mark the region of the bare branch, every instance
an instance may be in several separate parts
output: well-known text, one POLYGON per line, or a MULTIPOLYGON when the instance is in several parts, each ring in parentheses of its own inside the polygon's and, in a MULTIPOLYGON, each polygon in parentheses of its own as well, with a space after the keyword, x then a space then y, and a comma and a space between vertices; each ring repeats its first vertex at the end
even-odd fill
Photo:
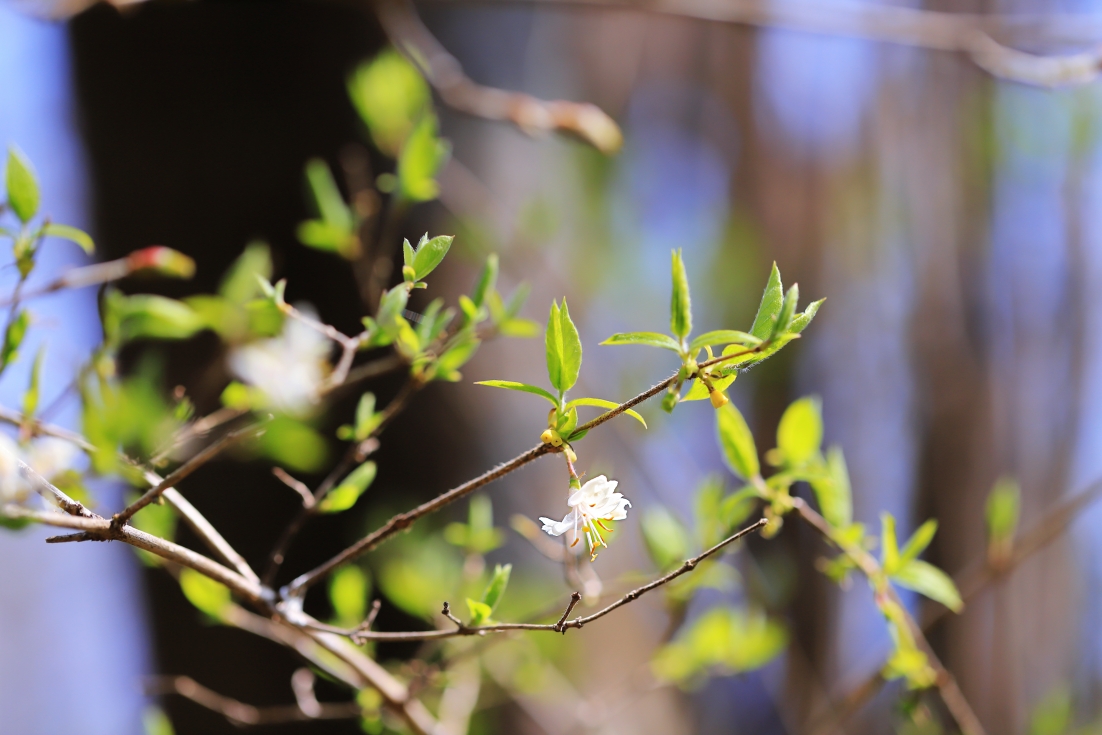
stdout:
POLYGON ((296 491, 302 499, 304 508, 310 508, 314 503, 313 495, 309 489, 304 483, 290 475, 280 467, 272 467, 272 474, 290 488, 296 491))
POLYGON ((559 100, 545 101, 523 93, 506 91, 477 84, 467 77, 457 59, 448 52, 422 23, 408 0, 375 0, 377 15, 391 41, 419 68, 447 105, 461 112, 487 119, 511 122, 529 135, 554 131, 573 135, 592 145, 604 154, 613 154, 622 147, 623 137, 618 125, 596 105, 559 100))
POLYGON ((565 633, 568 628, 580 628, 632 602, 651 590, 658 588, 691 571, 701 562, 733 543, 765 525, 766 519, 762 518, 753 524, 737 532, 700 554, 685 561, 676 569, 644 585, 629 591, 619 599, 591 615, 568 620, 570 614, 581 598, 581 594, 576 591, 572 593, 565 611, 557 622, 552 624, 516 623, 503 623, 479 626, 467 626, 452 614, 448 603, 444 603, 442 614, 457 625, 456 629, 398 632, 371 632, 360 629, 344 630, 313 621, 306 623, 307 627, 328 633, 352 638, 358 641, 376 640, 383 641, 407 641, 432 640, 462 636, 483 635, 487 633, 523 630, 565 633))
POLYGON ((32 485, 35 491, 43 497, 55 503, 67 513, 73 516, 78 516, 86 518, 97 518, 100 517, 90 511, 77 501, 71 498, 65 493, 48 482, 21 460, 18 460, 18 468, 20 476, 32 485))
POLYGON ((244 438, 254 435, 263 428, 263 423, 257 423, 239 430, 230 432, 198 453, 113 517, 113 523, 117 526, 125 525, 133 515, 157 499, 168 489, 176 485, 202 466, 226 449, 244 438))
MULTIPOLYGON (((170 677, 152 677, 145 682, 146 695, 160 695, 173 694, 181 696, 209 710, 219 713, 233 724, 241 726, 265 725, 314 720, 350 719, 360 717, 362 710, 356 702, 321 704, 314 700, 316 708, 308 713, 300 701, 299 705, 274 706, 261 708, 243 703, 215 692, 199 684, 187 676, 170 677)), ((304 671, 311 673, 306 668, 294 672, 304 671)))

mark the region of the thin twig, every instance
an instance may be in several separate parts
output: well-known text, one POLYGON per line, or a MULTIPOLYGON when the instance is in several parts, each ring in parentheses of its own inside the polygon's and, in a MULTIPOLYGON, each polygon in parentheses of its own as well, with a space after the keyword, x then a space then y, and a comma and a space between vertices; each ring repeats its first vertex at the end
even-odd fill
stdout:
POLYGON ((239 441, 255 434, 263 428, 263 421, 227 434, 195 455, 171 473, 167 477, 113 517, 113 522, 118 526, 125 525, 133 515, 156 500, 168 489, 176 485, 223 451, 239 441))
POLYGON ((207 709, 222 715, 233 724, 241 726, 267 725, 314 720, 331 720, 356 718, 362 714, 362 709, 356 702, 338 703, 315 703, 318 707, 309 713, 301 705, 258 707, 249 705, 217 693, 186 676, 153 677, 144 682, 146 695, 157 696, 172 694, 181 696, 207 709))
POLYGON ((658 588, 691 571, 701 562, 733 543, 765 525, 766 519, 762 518, 755 523, 739 531, 698 555, 687 560, 677 569, 628 592, 619 599, 591 615, 567 620, 582 596, 576 591, 572 593, 565 612, 555 624, 505 623, 477 626, 467 626, 452 614, 448 605, 444 603, 442 614, 456 624, 456 628, 443 630, 390 632, 370 632, 357 629, 345 630, 314 622, 308 623, 307 627, 333 634, 361 640, 398 641, 431 640, 461 636, 483 635, 487 633, 522 630, 564 633, 571 628, 580 629, 585 625, 601 618, 621 607, 632 602, 651 590, 658 588))
POLYGON ((272 474, 278 479, 290 488, 296 491, 302 499, 304 508, 310 508, 314 503, 313 495, 309 489, 304 483, 288 474, 286 471, 279 467, 272 467, 272 474))
POLYGON ((71 516, 77 516, 87 518, 97 518, 100 517, 90 511, 84 506, 47 481, 21 460, 17 460, 19 473, 22 479, 30 483, 36 492, 48 500, 52 501, 71 516))
MULTIPOLYGON (((915 641, 927 657, 930 666, 936 674, 936 685, 943 701, 964 735, 984 735, 985 731, 977 716, 960 689, 954 677, 942 663, 921 628, 906 609, 894 588, 891 584, 885 584, 884 593, 898 607, 915 641)), ((793 498, 793 505, 799 516, 820 534, 828 543, 835 544, 830 526, 823 517, 801 498, 793 498)), ((880 576, 882 571, 878 562, 866 551, 859 547, 846 547, 845 552, 854 562, 865 576, 872 580, 880 576)))
POLYGON ((622 145, 623 137, 618 125, 596 105, 559 100, 545 101, 523 93, 506 91, 477 84, 467 77, 457 59, 446 51, 419 19, 413 6, 406 0, 375 0, 377 16, 390 39, 422 72, 447 105, 459 111, 486 119, 511 122, 529 135, 554 131, 574 135, 606 154, 616 153, 622 145))

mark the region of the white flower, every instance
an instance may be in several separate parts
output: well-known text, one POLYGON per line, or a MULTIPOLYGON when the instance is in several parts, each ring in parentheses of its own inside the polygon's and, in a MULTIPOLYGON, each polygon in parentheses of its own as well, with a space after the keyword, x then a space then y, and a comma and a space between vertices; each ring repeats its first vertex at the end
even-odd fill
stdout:
POLYGON ((631 506, 630 502, 619 493, 615 492, 618 483, 601 475, 588 481, 568 498, 568 506, 572 509, 561 522, 544 517, 540 518, 545 532, 553 536, 559 536, 572 529, 573 533, 572 547, 580 540, 579 529, 584 532, 592 557, 595 558, 598 545, 607 547, 599 529, 608 532, 612 531, 601 522, 622 520, 627 517, 626 508, 631 506))
MULTIPOLYGON (((327 337, 298 320, 289 318, 284 323, 283 332, 277 337, 250 343, 233 351, 229 357, 230 368, 239 378, 263 392, 272 408, 284 413, 300 416, 309 413, 319 401, 321 387, 329 370, 327 359, 331 351, 331 344, 327 337)), ((306 308, 299 309, 309 317, 314 317, 306 308)))
POLYGON ((18 461, 22 460, 44 478, 51 480, 66 470, 71 468, 79 452, 78 448, 71 443, 57 438, 41 438, 25 447, 20 447, 12 438, 5 434, 0 434, 0 502, 23 502, 32 492, 31 485, 19 474, 18 461))

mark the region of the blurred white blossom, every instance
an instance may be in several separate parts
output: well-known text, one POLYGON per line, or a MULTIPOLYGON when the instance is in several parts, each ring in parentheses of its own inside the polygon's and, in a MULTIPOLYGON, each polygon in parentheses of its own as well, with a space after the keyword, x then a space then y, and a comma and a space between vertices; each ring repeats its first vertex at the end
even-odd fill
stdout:
MULTIPOLYGON (((238 378, 260 390, 264 395, 270 408, 294 416, 300 416, 312 412, 320 398, 320 389, 330 370, 328 359, 332 346, 329 339, 299 320, 286 319, 281 335, 274 338, 253 342, 233 350, 229 357, 230 368, 238 378)), ((315 316, 308 308, 298 307, 309 319, 315 316)))

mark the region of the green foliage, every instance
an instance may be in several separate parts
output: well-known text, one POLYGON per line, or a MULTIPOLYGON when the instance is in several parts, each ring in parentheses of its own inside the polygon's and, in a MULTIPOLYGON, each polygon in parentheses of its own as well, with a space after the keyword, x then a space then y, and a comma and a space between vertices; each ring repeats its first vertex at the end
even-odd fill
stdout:
POLYGON ((335 513, 350 509, 374 480, 376 475, 376 466, 374 462, 368 460, 355 469, 336 487, 328 493, 318 506, 318 510, 323 513, 335 513))
POLYGON ((199 312, 184 302, 152 294, 139 294, 128 296, 114 289, 109 289, 104 293, 103 308, 103 323, 106 343, 115 346, 138 339, 153 339, 174 340, 185 339, 208 327, 208 323, 199 312))
POLYGON ((826 457, 826 477, 818 476, 810 481, 823 516, 831 526, 839 529, 848 527, 852 522, 852 490, 847 466, 842 450, 837 447, 830 447, 826 457))
POLYGON ((997 481, 988 496, 986 503, 986 519, 988 542, 988 557, 996 565, 1009 560, 1019 520, 1020 508, 1020 489, 1015 479, 1004 476, 997 481))
POLYGON ((380 151, 391 157, 396 157, 416 121, 421 117, 431 101, 429 89, 419 71, 394 49, 387 49, 378 54, 374 59, 357 67, 348 82, 349 96, 368 129, 373 141, 380 151))
POLYGON ((50 223, 43 226, 41 232, 42 236, 47 236, 58 237, 72 242, 78 245, 86 254, 90 255, 94 254, 95 248, 93 240, 89 234, 75 227, 60 224, 50 223))
POLYGON ((175 735, 175 731, 169 719, 165 713, 161 708, 154 705, 149 705, 143 710, 142 717, 143 728, 145 735, 175 735))
POLYGON ((305 245, 317 249, 335 253, 349 259, 357 257, 361 248, 357 234, 358 218, 342 197, 328 165, 320 159, 309 160, 305 168, 306 178, 319 218, 306 221, 300 224, 297 232, 299 240, 305 245))
POLYGON ((429 239, 427 233, 420 240, 416 249, 411 246, 408 240, 404 241, 404 263, 403 274, 407 285, 411 288, 419 286, 419 282, 434 270, 442 261, 449 250, 454 239, 454 236, 439 236, 429 239))
POLYGON ((689 535, 683 524, 679 521, 663 506, 654 506, 646 510, 642 515, 641 528, 648 553, 658 570, 667 571, 687 558, 689 551, 689 535))
POLYGON ((1058 686, 1048 693, 1036 706, 1030 716, 1030 722, 1029 735, 1064 735, 1068 733, 1073 723, 1074 712, 1071 693, 1067 686, 1058 686))
POLYGON ((511 564, 496 566, 490 581, 484 592, 480 601, 476 601, 470 598, 466 600, 471 616, 468 625, 477 626, 490 622, 492 614, 496 608, 508 585, 512 568, 511 564))
POLYGON ((655 674, 662 679, 686 685, 698 684, 706 673, 737 674, 761 668, 782 653, 787 644, 787 632, 781 624, 768 618, 760 611, 721 606, 713 608, 698 618, 681 631, 675 641, 663 647, 656 656, 653 663, 655 674))
POLYGON ((328 460, 329 450, 326 440, 312 427, 305 423, 284 415, 279 415, 267 424, 264 432, 254 441, 260 453, 283 466, 300 472, 315 472, 324 467, 328 460))
POLYGON ((18 352, 30 323, 30 316, 28 311, 24 309, 17 312, 13 318, 9 320, 5 333, 4 343, 0 355, 0 374, 9 365, 18 359, 18 352))
POLYGON ((183 594, 192 605, 212 619, 218 621, 224 617, 226 609, 232 602, 229 589, 220 583, 196 571, 186 567, 181 569, 178 580, 183 594))
POLYGON ((383 413, 375 411, 376 401, 375 394, 366 391, 361 397, 357 405, 354 425, 343 425, 338 428, 337 435, 341 440, 362 442, 370 437, 382 422, 384 417, 383 413))
POLYGON ((23 413, 25 418, 33 418, 38 408, 40 391, 40 378, 42 365, 45 353, 45 347, 43 344, 39 349, 32 367, 29 386, 24 395, 23 402, 23 413))
POLYGON ((553 300, 548 320, 545 337, 547 370, 551 385, 558 390, 560 397, 576 383, 580 370, 582 359, 582 350, 579 333, 569 314, 568 307, 564 298, 561 309, 553 300))
POLYGON ((478 495, 471 499, 468 510, 468 523, 452 522, 444 528, 444 538, 448 543, 463 548, 470 554, 484 555, 500 547, 504 542, 504 531, 494 527, 492 502, 487 496, 478 495))
POLYGON ((898 585, 917 592, 944 605, 956 613, 963 609, 963 601, 952 580, 938 568, 916 558, 930 543, 936 531, 937 525, 935 521, 928 521, 919 528, 908 541, 901 552, 898 548, 894 517, 886 512, 881 514, 882 529, 881 538, 881 565, 886 575, 898 585))
POLYGON ((632 344, 656 347, 680 353, 681 348, 677 341, 668 335, 650 332, 634 332, 630 333, 616 333, 599 344, 604 345, 628 345, 632 344))
POLYGON ((403 145, 398 159, 397 174, 397 193, 400 198, 413 202, 431 201, 439 195, 439 187, 435 178, 450 156, 451 148, 448 142, 438 137, 436 115, 427 111, 416 124, 403 145))
POLYGON ((775 262, 774 262, 756 314, 750 332, 753 336, 763 340, 767 339, 773 334, 775 320, 781 309, 783 302, 783 289, 780 272, 775 262))
POLYGON ((823 435, 823 429, 820 400, 816 397, 806 397, 791 403, 782 416, 777 431, 777 446, 780 451, 781 461, 785 466, 799 467, 818 457, 823 435))
POLYGON ((671 303, 670 309, 671 315, 670 327, 671 333, 683 342, 689 335, 692 329, 691 302, 688 280, 680 250, 671 252, 671 266, 672 280, 671 303))
POLYGON ((353 628, 360 624, 365 617, 366 605, 370 590, 370 582, 366 574, 360 567, 352 565, 343 567, 334 573, 329 583, 329 600, 334 612, 336 625, 348 628, 353 628))
POLYGON ((733 404, 728 403, 716 411, 717 437, 728 467, 739 477, 747 481, 760 475, 760 465, 753 436, 742 415, 733 404))
POLYGON ((38 183, 31 164, 22 153, 15 146, 9 147, 6 168, 6 181, 7 201, 8 205, 24 225, 36 215, 39 207, 40 195, 38 183))

